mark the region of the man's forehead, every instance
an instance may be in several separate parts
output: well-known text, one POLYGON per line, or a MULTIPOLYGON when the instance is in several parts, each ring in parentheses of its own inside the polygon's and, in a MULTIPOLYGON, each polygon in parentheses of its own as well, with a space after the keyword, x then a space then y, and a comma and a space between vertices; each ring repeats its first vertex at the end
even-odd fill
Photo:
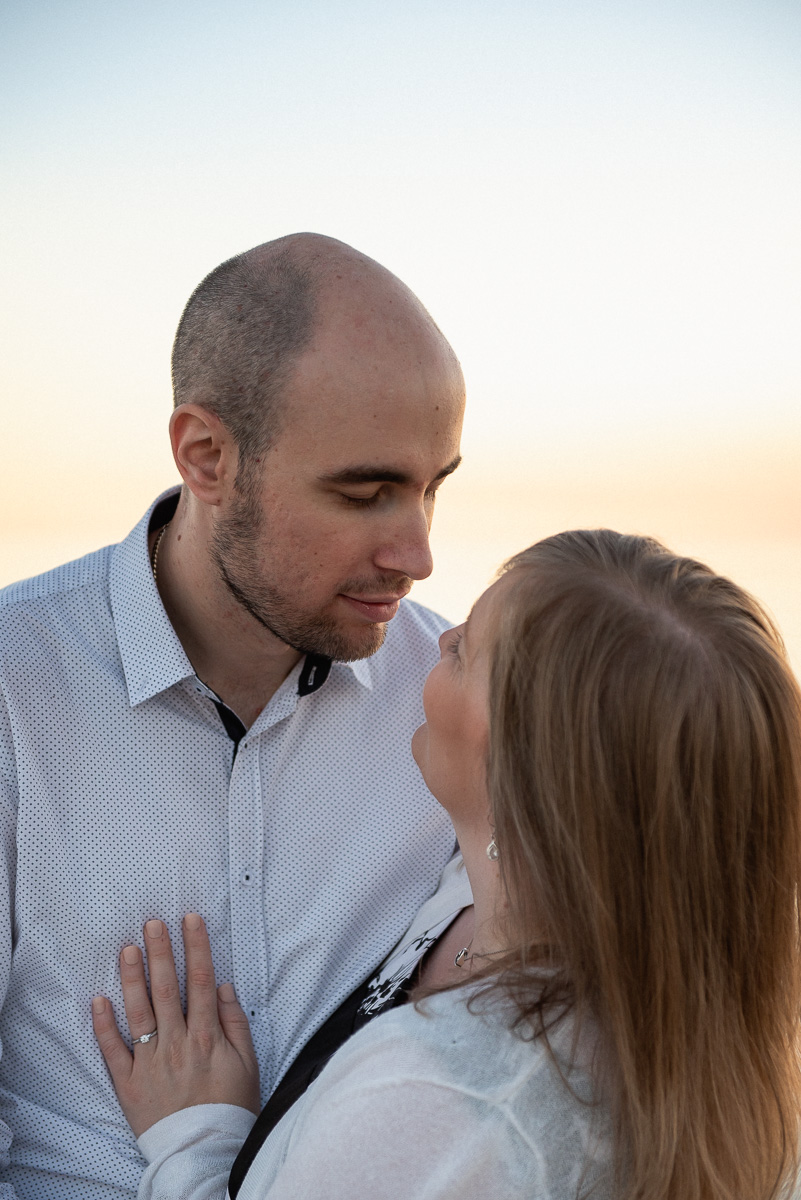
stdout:
POLYGON ((275 444, 305 463, 304 473, 344 483, 365 483, 380 479, 402 483, 401 475, 417 480, 426 475, 427 481, 449 473, 458 450, 464 402, 464 384, 449 348, 426 332, 426 350, 412 340, 357 346, 347 337, 323 346, 315 342, 297 359, 282 391, 281 432, 275 444))
POLYGON ((381 480, 400 483, 444 477, 457 467, 464 399, 445 381, 415 374, 402 377, 400 372, 377 380, 361 380, 348 387, 343 379, 320 380, 320 386, 290 389, 282 415, 281 429, 272 449, 281 456, 288 456, 307 478, 312 476, 333 484, 358 484, 381 480))

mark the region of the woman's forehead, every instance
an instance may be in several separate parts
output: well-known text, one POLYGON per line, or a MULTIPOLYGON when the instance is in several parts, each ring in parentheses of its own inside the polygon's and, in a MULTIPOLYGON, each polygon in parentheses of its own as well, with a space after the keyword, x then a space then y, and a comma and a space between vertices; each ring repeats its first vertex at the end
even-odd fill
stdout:
POLYGON ((509 585, 509 577, 505 574, 484 591, 473 604, 464 626, 464 636, 469 648, 475 652, 495 627, 499 618, 500 607, 504 602, 504 593, 509 585))

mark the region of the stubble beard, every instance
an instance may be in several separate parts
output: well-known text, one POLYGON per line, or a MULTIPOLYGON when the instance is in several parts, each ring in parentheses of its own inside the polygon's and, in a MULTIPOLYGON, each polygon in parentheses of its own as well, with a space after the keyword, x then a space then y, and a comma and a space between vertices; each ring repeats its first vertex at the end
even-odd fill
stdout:
MULTIPOLYGON (((237 604, 278 639, 302 654, 323 655, 335 661, 347 662, 369 657, 381 647, 386 635, 386 624, 365 625, 358 636, 347 635, 331 617, 302 611, 298 597, 289 596, 278 587, 258 575, 256 565, 265 545, 259 538, 263 518, 256 496, 247 485, 238 494, 228 515, 215 523, 211 544, 211 555, 224 585, 237 604)), ((340 588, 348 594, 357 594, 363 585, 358 581, 345 581, 340 588)), ((390 585, 397 588, 397 578, 390 585)))

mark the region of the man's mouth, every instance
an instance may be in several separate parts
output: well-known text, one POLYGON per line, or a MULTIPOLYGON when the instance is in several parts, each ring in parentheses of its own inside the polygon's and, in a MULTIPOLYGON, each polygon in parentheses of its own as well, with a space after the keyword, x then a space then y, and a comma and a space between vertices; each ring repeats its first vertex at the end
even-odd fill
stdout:
POLYGON ((341 597, 357 612, 369 621, 377 623, 383 623, 392 619, 396 614, 401 600, 406 593, 402 593, 393 595, 365 596, 358 596, 341 593, 341 597))

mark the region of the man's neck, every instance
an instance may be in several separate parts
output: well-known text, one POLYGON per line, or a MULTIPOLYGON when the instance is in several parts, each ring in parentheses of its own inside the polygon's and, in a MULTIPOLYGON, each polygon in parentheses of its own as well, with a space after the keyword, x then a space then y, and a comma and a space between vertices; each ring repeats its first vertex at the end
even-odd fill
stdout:
MULTIPOLYGON (((237 603, 225 586, 208 553, 207 540, 194 524, 185 506, 180 504, 158 544, 157 586, 167 614, 197 675, 240 719, 247 728, 251 726, 302 656, 272 634, 237 603)), ((151 562, 159 530, 158 526, 150 533, 149 546, 151 562)))

